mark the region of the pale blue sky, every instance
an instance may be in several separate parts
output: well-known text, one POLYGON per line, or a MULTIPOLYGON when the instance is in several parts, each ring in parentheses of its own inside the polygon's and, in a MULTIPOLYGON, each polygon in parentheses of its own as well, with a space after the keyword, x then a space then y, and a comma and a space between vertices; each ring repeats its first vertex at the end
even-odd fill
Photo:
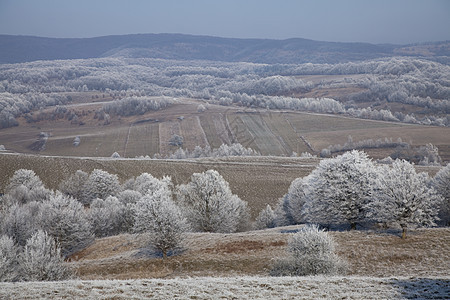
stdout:
POLYGON ((450 0, 183 0, 4 0, 0 0, 0 34, 10 34, 55 37, 90 37, 108 35, 138 33, 178 33, 227 37, 283 39, 297 37, 328 41, 386 43, 402 44, 431 41, 450 40, 450 0))

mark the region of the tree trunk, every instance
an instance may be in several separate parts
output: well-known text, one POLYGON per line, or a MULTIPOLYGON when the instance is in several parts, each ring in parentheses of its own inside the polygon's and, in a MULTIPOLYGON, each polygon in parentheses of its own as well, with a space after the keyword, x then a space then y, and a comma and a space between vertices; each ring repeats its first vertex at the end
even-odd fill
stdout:
POLYGON ((402 239, 406 239, 406 234, 407 228, 406 227, 402 227, 402 239))

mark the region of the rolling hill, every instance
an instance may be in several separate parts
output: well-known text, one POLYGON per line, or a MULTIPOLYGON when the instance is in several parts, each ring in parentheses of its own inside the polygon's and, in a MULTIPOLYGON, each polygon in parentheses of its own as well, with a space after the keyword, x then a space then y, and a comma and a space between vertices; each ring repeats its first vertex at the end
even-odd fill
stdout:
POLYGON ((416 45, 401 45, 358 43, 348 43, 326 42, 297 38, 282 40, 258 39, 242 39, 174 34, 135 34, 129 35, 106 36, 91 38, 53 38, 25 36, 0 35, 0 63, 14 63, 40 60, 77 59, 120 56, 138 58, 153 58, 187 60, 203 60, 235 62, 239 61, 261 63, 335 63, 386 57, 397 55, 433 57, 450 55, 450 42, 439 42, 416 45))

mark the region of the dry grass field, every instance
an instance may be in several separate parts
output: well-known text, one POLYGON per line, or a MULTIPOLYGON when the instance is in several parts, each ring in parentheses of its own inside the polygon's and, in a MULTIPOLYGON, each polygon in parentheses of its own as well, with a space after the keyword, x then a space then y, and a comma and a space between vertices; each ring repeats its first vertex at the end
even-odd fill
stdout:
MULTIPOLYGON (((132 279, 155 278, 173 278, 193 276, 205 277, 254 276, 266 276, 275 260, 284 256, 287 241, 291 234, 299 229, 302 225, 298 225, 264 230, 230 234, 210 233, 189 233, 184 246, 185 250, 164 260, 146 248, 146 239, 144 235, 132 235, 128 234, 98 239, 92 245, 80 252, 73 255, 71 264, 76 268, 81 279, 132 279)), ((444 228, 412 230, 406 239, 402 240, 399 232, 356 231, 330 232, 337 244, 337 254, 348 262, 348 276, 377 277, 413 276, 426 278, 447 276, 450 269, 450 229, 444 228)))
POLYGON ((294 226, 232 234, 190 233, 187 237, 183 251, 164 260, 147 249, 145 236, 127 234, 99 239, 87 248, 71 257, 70 265, 77 270, 79 279, 60 282, 0 283, 0 298, 5 299, 53 299, 72 298, 95 299, 284 299, 447 299, 450 292, 450 277, 448 271, 450 267, 450 229, 441 228, 416 230, 411 232, 406 240, 401 240, 397 233, 369 231, 330 232, 337 243, 337 253, 349 263, 348 275, 342 276, 268 277, 268 272, 273 262, 285 254, 286 243, 291 233, 299 229, 300 225, 294 226))
POLYGON ((238 277, 216 278, 212 277, 200 278, 154 279, 132 280, 75 280, 59 282, 0 283, 0 296, 4 299, 144 299, 356 299, 448 299, 450 278, 422 278, 406 277, 384 278, 360 277, 331 277, 316 276, 303 278, 287 277, 278 278, 268 277, 238 277))

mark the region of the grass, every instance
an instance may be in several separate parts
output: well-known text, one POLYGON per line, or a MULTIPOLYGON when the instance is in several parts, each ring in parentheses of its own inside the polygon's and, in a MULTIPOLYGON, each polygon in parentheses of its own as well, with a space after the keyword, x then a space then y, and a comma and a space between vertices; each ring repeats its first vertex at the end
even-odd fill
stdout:
MULTIPOLYGON (((152 255, 138 255, 145 252, 146 242, 145 236, 127 234, 99 239, 89 247, 73 256, 72 263, 77 269, 81 279, 124 279, 165 278, 218 276, 222 277, 235 276, 267 276, 274 261, 285 254, 286 243, 292 232, 303 225, 231 234, 209 233, 188 233, 183 252, 164 260, 152 255)), ((450 228, 435 228, 414 230, 405 241, 396 234, 391 232, 363 231, 330 232, 337 244, 337 254, 349 264, 348 276, 375 277, 383 278, 412 276, 425 278, 434 277, 444 278, 450 268, 450 246, 448 242, 450 235, 450 228)))
POLYGON ((34 282, 0 283, 0 299, 51 299, 72 298, 95 299, 140 299, 145 298, 168 299, 447 299, 450 292, 450 256, 450 228, 423 229, 412 231, 407 239, 403 240, 394 232, 361 231, 343 232, 330 232, 337 243, 338 254, 350 263, 349 275, 341 276, 266 277, 272 261, 284 253, 289 233, 298 230, 299 226, 286 227, 232 234, 188 233, 184 252, 164 260, 158 257, 141 255, 146 245, 145 235, 126 234, 98 239, 90 246, 72 257, 70 264, 78 269, 80 279, 58 282, 34 282))
POLYGON ((445 299, 449 293, 450 277, 440 278, 416 278, 412 277, 390 278, 344 277, 310 277, 300 278, 286 277, 282 278, 264 277, 249 277, 212 278, 149 279, 141 280, 96 280, 92 281, 78 280, 59 282, 0 283, 0 296, 5 299, 59 299, 63 298, 94 299, 445 299))

